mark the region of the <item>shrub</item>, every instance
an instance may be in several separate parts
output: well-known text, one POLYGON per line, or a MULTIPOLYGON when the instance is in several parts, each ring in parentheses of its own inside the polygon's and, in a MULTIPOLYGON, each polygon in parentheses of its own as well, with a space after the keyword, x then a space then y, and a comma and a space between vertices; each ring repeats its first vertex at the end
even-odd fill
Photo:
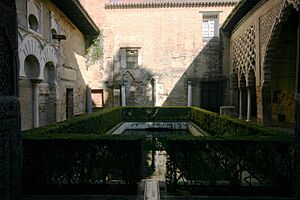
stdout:
MULTIPOLYGON (((180 180, 182 185, 189 185, 185 188, 190 190, 190 185, 200 185, 216 186, 218 181, 229 182, 228 188, 235 188, 243 186, 260 186, 266 188, 272 188, 272 194, 259 194, 262 195, 292 195, 293 175, 294 171, 293 164, 293 153, 294 149, 293 140, 289 137, 282 141, 282 138, 261 136, 257 137, 249 136, 210 136, 202 137, 168 138, 167 143, 166 150, 168 154, 166 180, 167 183, 172 190, 177 190, 180 180)), ((229 195, 237 195, 237 193, 233 193, 229 195)), ((251 189, 255 192, 255 187, 251 189)), ((259 195, 257 192, 253 194, 259 195)))
POLYGON ((104 134, 113 127, 122 122, 122 108, 113 108, 111 109, 107 109, 90 114, 69 119, 62 122, 51 124, 47 126, 42 127, 26 131, 23 132, 23 137, 30 137, 30 135, 36 135, 36 136, 48 133, 56 134, 61 133, 84 134, 104 134))
MULTIPOLYGON (((23 140, 24 155, 23 172, 24 193, 52 193, 54 185, 60 185, 60 193, 65 193, 67 188, 73 187, 76 185, 105 185, 115 183, 114 180, 118 180, 118 184, 127 185, 136 185, 140 178, 141 142, 141 137, 128 137, 112 136, 108 137, 97 135, 83 135, 73 134, 73 137, 62 138, 50 136, 52 134, 47 134, 49 137, 30 139, 23 140)), ((74 193, 80 193, 84 191, 73 190, 74 193)))
POLYGON ((289 134, 277 129, 265 127, 257 123, 249 123, 238 119, 234 119, 227 116, 220 116, 215 113, 199 108, 193 107, 191 113, 191 121, 193 122, 204 130, 211 135, 251 135, 274 136, 279 136, 283 134, 289 134))

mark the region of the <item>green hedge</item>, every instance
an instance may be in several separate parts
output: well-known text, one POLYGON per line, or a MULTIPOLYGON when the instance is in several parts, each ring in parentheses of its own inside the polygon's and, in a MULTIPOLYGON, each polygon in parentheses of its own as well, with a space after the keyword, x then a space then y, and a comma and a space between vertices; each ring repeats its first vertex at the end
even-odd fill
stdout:
POLYGON ((49 138, 29 139, 23 140, 23 181, 22 179, 24 193, 28 193, 37 194, 58 192, 64 194, 69 190, 74 194, 82 194, 87 192, 89 194, 105 192, 99 190, 99 185, 117 184, 113 181, 118 180, 118 185, 132 186, 137 185, 141 177, 140 169, 142 144, 142 137, 118 137, 114 136, 101 138, 84 134, 78 137, 78 134, 73 134, 73 137, 61 138, 57 135, 51 138, 48 133, 49 138), (73 188, 79 188, 79 191, 73 188))
POLYGON ((69 119, 62 122, 55 123, 50 125, 29 130, 23 132, 23 138, 30 137, 31 134, 35 135, 44 134, 48 133, 55 134, 63 133, 82 134, 104 134, 113 127, 122 122, 122 108, 118 107, 120 108, 115 108, 107 109, 90 114, 69 119))
POLYGON ((189 107, 127 107, 123 109, 123 117, 124 121, 129 122, 174 122, 189 121, 191 116, 191 111, 189 107))
MULTIPOLYGON (((283 131, 277 129, 267 128, 255 123, 251 123, 236 119, 231 118, 227 116, 220 116, 215 113, 195 107, 129 107, 123 108, 119 107, 117 108, 105 109, 105 110, 90 114, 74 118, 61 122, 23 132, 24 139, 29 134, 37 135, 46 133, 57 134, 61 133, 84 134, 104 134, 110 129, 123 121, 130 122, 175 122, 190 121, 194 123, 211 135, 246 135, 279 136, 286 133, 283 131)), ((292 137, 290 133, 290 137, 292 137)))
MULTIPOLYGON (((193 107, 191 113, 191 121, 193 122, 211 135, 250 135, 273 136, 279 136, 283 134, 289 134, 285 132, 278 129, 270 128, 265 127, 257 123, 253 123, 246 122, 242 120, 236 119, 231 118, 227 116, 220 116, 217 114, 197 107, 193 107)), ((292 137, 290 133, 290 137, 292 137)))
POLYGON ((211 135, 203 137, 184 136, 174 136, 162 139, 160 148, 164 148, 168 151, 167 178, 168 184, 176 187, 179 176, 183 176, 190 182, 201 180, 209 181, 228 180, 234 185, 238 185, 241 181, 242 170, 249 172, 254 177, 259 178, 260 184, 284 187, 284 185, 291 186, 291 163, 293 159, 293 148, 294 136, 276 129, 266 128, 260 125, 226 117, 220 117, 215 113, 194 107, 130 107, 122 108, 118 107, 105 110, 83 116, 77 117, 61 122, 23 132, 24 161, 23 184, 29 185, 28 191, 33 190, 38 191, 39 185, 64 184, 107 184, 106 180, 118 179, 123 181, 127 184, 135 184, 140 178, 139 170, 142 148, 157 149, 156 143, 143 143, 141 136, 116 135, 105 135, 106 132, 121 122, 144 122, 148 121, 155 122, 193 122, 211 135))
MULTIPOLYGON (((179 185, 186 185, 185 189, 189 191, 193 185, 217 186, 218 181, 227 181, 229 184, 227 189, 229 195, 242 195, 241 186, 247 186, 249 191, 255 191, 258 186, 265 188, 260 193, 254 192, 257 195, 292 195, 294 168, 293 157, 294 147, 292 138, 281 138, 269 136, 210 136, 206 137, 200 137, 168 138, 166 146, 166 150, 168 155, 167 165, 166 182, 169 189, 176 191, 179 185), (265 191, 266 188, 272 188, 270 193, 265 191)), ((199 189, 201 195, 204 195, 206 191, 202 189, 203 194, 199 189)), ((214 191, 216 195, 219 191, 214 191)))

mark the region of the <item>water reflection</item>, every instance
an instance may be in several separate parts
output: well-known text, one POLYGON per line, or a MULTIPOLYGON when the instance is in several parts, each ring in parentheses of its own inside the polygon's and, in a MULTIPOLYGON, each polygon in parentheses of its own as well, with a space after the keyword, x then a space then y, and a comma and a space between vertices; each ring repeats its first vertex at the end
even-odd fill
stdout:
POLYGON ((186 129, 173 129, 155 128, 150 128, 148 129, 129 129, 125 130, 122 134, 133 135, 143 135, 147 138, 159 138, 173 136, 179 136, 190 135, 190 132, 186 129))

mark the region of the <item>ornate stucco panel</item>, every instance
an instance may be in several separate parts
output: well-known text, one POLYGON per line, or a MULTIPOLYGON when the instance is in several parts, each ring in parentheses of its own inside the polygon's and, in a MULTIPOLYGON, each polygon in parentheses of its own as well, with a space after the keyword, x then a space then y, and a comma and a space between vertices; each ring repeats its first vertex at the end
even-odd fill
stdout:
MULTIPOLYGON (((259 17, 259 39, 260 61, 260 65, 263 68, 263 65, 266 53, 268 42, 270 39, 271 33, 277 18, 278 18, 279 15, 283 5, 282 3, 279 3, 273 7, 268 11, 266 13, 259 17)), ((260 71, 261 73, 262 70, 262 75, 260 73, 259 75, 259 81, 265 82, 264 81, 264 74, 265 72, 263 71, 264 69, 261 69, 260 71), (262 77, 262 81, 261 79, 262 77)))
POLYGON ((255 70, 256 66, 256 46, 255 42, 256 34, 256 28, 254 24, 252 24, 241 34, 232 42, 232 62, 233 70, 238 74, 239 80, 241 76, 243 73, 246 77, 251 69, 255 70))

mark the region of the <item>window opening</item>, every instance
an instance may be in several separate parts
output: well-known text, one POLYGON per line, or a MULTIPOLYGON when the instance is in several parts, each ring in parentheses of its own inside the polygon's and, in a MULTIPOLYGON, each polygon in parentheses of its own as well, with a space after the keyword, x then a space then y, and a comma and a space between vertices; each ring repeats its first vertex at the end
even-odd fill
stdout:
POLYGON ((219 31, 219 14, 217 13, 203 13, 202 30, 202 32, 203 42, 207 42, 214 37, 218 37, 219 31))
POLYGON ((39 26, 38 21, 35 15, 31 14, 29 16, 29 25, 30 29, 35 30, 33 31, 38 32, 38 28, 39 26))

